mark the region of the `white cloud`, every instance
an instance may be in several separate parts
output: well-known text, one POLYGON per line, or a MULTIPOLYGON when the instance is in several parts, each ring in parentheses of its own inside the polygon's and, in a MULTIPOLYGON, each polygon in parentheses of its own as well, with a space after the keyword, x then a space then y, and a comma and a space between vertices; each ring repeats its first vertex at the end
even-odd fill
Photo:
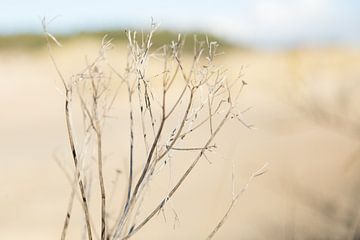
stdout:
POLYGON ((283 1, 276 0, 271 1, 257 0, 249 14, 250 14, 252 19, 257 27, 269 29, 285 33, 294 31, 296 29, 300 29, 304 30, 309 27, 328 21, 331 15, 332 7, 330 1, 322 0, 283 1))
POLYGON ((344 15, 337 7, 340 0, 252 0, 241 6, 237 6, 237 11, 233 9, 229 12, 218 12, 211 17, 208 22, 207 27, 214 32, 251 43, 275 44, 292 44, 304 41, 316 41, 320 39, 332 38, 336 35, 343 32, 346 27, 341 25, 338 20, 339 15, 344 15))

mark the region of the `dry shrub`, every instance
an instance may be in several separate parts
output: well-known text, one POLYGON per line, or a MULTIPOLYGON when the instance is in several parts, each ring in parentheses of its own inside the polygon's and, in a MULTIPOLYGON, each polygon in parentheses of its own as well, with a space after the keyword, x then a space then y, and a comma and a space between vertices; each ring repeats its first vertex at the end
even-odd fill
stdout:
MULTIPOLYGON (((65 94, 64 104, 68 138, 74 166, 74 175, 67 174, 72 188, 61 239, 65 239, 72 214, 73 203, 77 198, 81 204, 86 224, 86 234, 88 239, 128 239, 136 233, 158 213, 159 213, 179 189, 202 158, 207 158, 208 152, 216 150, 214 139, 229 119, 235 119, 248 128, 252 128, 241 119, 241 112, 237 112, 237 102, 246 83, 239 78, 232 80, 226 78, 226 69, 215 64, 219 43, 207 40, 199 41, 195 38, 195 45, 191 65, 187 68, 183 62, 183 53, 184 39, 179 35, 178 39, 152 51, 152 37, 157 27, 152 23, 150 33, 137 36, 136 32, 127 31, 128 47, 127 63, 125 69, 119 70, 110 63, 106 54, 112 47, 111 40, 104 37, 97 57, 92 61, 88 61, 84 69, 68 79, 63 76, 53 56, 51 42, 61 45, 46 29, 45 19, 43 24, 51 58, 61 80, 65 94), (127 171, 128 175, 126 186, 127 190, 123 202, 116 204, 119 208, 116 215, 107 205, 112 194, 104 182, 104 127, 117 98, 118 91, 114 90, 114 82, 121 88, 127 89, 129 110, 128 115, 128 132, 121 137, 128 143, 127 171), (191 163, 157 205, 144 219, 138 219, 146 193, 146 189, 164 166, 177 158, 176 152, 191 152, 193 157, 191 163), (75 136, 72 114, 76 109, 74 105, 74 98, 78 99, 83 118, 83 136, 80 143, 76 142, 81 138, 75 136), (100 233, 96 234, 89 203, 89 197, 100 199, 100 233), (155 59, 162 62, 163 70, 154 76, 149 74, 152 67, 149 59, 155 59), (99 193, 93 193, 89 196, 91 179, 95 179, 100 188, 99 193), (141 132, 142 143, 135 141, 135 129, 141 132), (198 135, 198 129, 207 128, 207 134, 198 135), (193 136, 201 139, 195 143, 189 141, 193 136), (96 169, 97 174, 89 174, 88 168, 96 169), (88 165, 92 158, 96 158, 96 164, 88 165), (96 144, 90 145, 91 140, 96 144), (173 95, 170 101, 169 94, 173 95)), ((211 239, 224 223, 241 193, 245 191, 248 183, 239 191, 234 191, 232 201, 226 213, 211 232, 207 239, 211 239)), ((254 178, 264 173, 264 167, 250 176, 249 182, 254 178)))

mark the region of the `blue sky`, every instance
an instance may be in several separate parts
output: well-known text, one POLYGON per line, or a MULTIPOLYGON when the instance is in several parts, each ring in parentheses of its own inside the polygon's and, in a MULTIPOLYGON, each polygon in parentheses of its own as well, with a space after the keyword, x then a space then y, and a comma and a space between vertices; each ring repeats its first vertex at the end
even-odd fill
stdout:
POLYGON ((144 28, 149 25, 151 17, 161 24, 161 29, 171 29, 179 32, 184 31, 199 30, 216 34, 233 41, 243 42, 251 45, 263 47, 271 46, 288 46, 300 44, 314 45, 333 44, 341 44, 345 45, 352 44, 360 45, 360 0, 236 0, 147 0, 63 0, 52 1, 48 0, 0 0, 1 13, 0 18, 0 34, 7 34, 23 32, 41 32, 40 18, 44 16, 49 18, 59 16, 56 21, 51 24, 50 30, 54 32, 69 32, 127 27, 144 28))

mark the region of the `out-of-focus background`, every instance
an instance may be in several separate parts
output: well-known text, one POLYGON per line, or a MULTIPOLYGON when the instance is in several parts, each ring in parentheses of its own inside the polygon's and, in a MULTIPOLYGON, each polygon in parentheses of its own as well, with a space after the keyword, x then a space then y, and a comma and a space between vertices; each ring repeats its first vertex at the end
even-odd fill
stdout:
MULTIPOLYGON (((206 236, 226 210, 231 201, 232 167, 236 175, 236 186, 240 189, 246 182, 251 173, 268 162, 268 172, 252 182, 240 199, 226 223, 217 235, 217 239, 359 239, 360 235, 360 178, 358 172, 360 165, 360 24, 360 2, 353 0, 291 0, 213 1, 209 0, 131 1, 87 1, 1 0, 0 5, 0 117, 0 239, 59 239, 70 190, 69 184, 53 158, 54 152, 59 153, 65 165, 71 167, 63 110, 63 100, 58 77, 51 63, 42 33, 41 20, 44 16, 49 20, 55 17, 47 29, 62 42, 63 47, 54 49, 53 53, 64 75, 68 77, 80 71, 86 64, 85 59, 96 55, 102 38, 106 33, 114 38, 114 48, 109 54, 115 63, 122 63, 126 52, 124 29, 148 30, 152 18, 161 25, 153 39, 159 43, 176 39, 177 33, 183 33, 191 40, 194 33, 201 37, 206 34, 219 41, 225 54, 218 57, 217 63, 229 69, 229 77, 235 77, 243 69, 243 80, 248 83, 240 101, 240 109, 252 108, 244 116, 245 121, 257 127, 252 131, 231 121, 216 140, 219 150, 211 156, 212 165, 203 160, 165 209, 165 218, 160 214, 139 233, 133 239, 200 239, 206 236), (176 211, 179 221, 174 220, 176 211)), ((80 217, 72 219, 70 233, 71 239, 79 239, 83 229, 80 217)), ((126 104, 126 95, 120 95, 120 118, 112 123, 120 134, 128 128, 121 125, 121 118, 127 111, 121 104, 121 99, 126 104)), ((158 200, 156 185, 152 191, 154 195, 144 207, 147 213, 158 200)), ((109 186, 116 170, 108 168, 109 186)), ((113 143, 123 150, 126 143, 113 143)), ((191 58, 190 50, 184 58, 191 58)), ((126 152, 119 156, 126 159, 126 152)), ((75 210, 81 215, 78 205, 75 210)))

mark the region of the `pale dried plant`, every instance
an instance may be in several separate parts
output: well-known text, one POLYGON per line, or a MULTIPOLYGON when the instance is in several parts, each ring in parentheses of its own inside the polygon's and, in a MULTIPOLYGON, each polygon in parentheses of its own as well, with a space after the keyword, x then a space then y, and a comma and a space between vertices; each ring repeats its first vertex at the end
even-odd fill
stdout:
MULTIPOLYGON (((125 69, 120 71, 111 64, 106 54, 113 44, 104 36, 97 58, 88 62, 83 70, 67 79, 62 74, 53 56, 51 42, 60 43, 46 29, 47 24, 44 19, 43 24, 51 59, 61 80, 65 94, 64 103, 68 137, 74 165, 74 174, 68 173, 58 158, 57 163, 63 168, 72 187, 62 232, 61 239, 66 238, 74 200, 78 199, 81 204, 85 220, 86 238, 90 240, 94 238, 104 240, 129 239, 161 211, 182 185, 202 158, 207 158, 208 152, 216 150, 214 139, 229 119, 237 120, 247 128, 253 127, 243 121, 237 109, 237 102, 246 83, 239 77, 231 81, 226 78, 226 70, 215 64, 219 43, 207 40, 199 41, 195 38, 193 57, 189 68, 185 66, 183 58, 184 39, 179 35, 178 39, 158 49, 152 50, 152 37, 158 25, 152 24, 149 33, 137 36, 136 32, 126 31, 129 52, 125 69), (117 188, 113 187, 111 193, 106 187, 103 168, 104 160, 103 131, 107 117, 115 104, 118 91, 113 91, 112 82, 117 82, 117 89, 123 87, 127 90, 129 110, 128 114, 129 130, 127 138, 129 150, 127 160, 128 172, 127 189, 123 202, 115 204, 120 207, 116 214, 109 210, 108 204, 117 188), (138 220, 147 190, 153 179, 157 177, 165 165, 170 164, 177 157, 176 152, 193 152, 194 157, 190 164, 153 209, 145 218, 138 220), (74 110, 73 98, 79 99, 83 120, 83 137, 81 145, 76 143, 81 140, 75 137, 72 115, 74 110), (89 206, 89 197, 100 199, 100 233, 95 233, 96 229, 89 206), (162 62, 163 70, 154 76, 149 73, 151 58, 162 62), (100 190, 98 194, 90 192, 91 180, 97 181, 100 190), (135 129, 141 129, 142 143, 135 141, 135 129), (201 137, 200 145, 196 145, 190 140, 192 136, 201 137), (89 162, 94 155, 97 164, 93 167, 89 162), (207 133, 201 135, 197 132, 201 129, 208 128, 207 133), (97 174, 93 176, 90 169, 96 169, 97 174), (140 166, 140 171, 135 171, 135 166, 140 166), (160 82, 160 86, 155 86, 155 81, 160 82), (179 80, 183 86, 179 91, 179 80), (172 100, 168 100, 171 93, 172 100), (178 94, 173 101, 174 94, 178 94), (142 152, 138 148, 145 148, 142 152), (110 217, 117 220, 110 221, 110 217), (91 145, 92 140, 95 144, 91 145)), ((234 190, 232 201, 227 212, 211 232, 207 239, 211 239, 224 223, 237 200, 247 188, 248 184, 238 193, 234 190)), ((264 167, 251 175, 249 182, 264 172, 264 167)))

